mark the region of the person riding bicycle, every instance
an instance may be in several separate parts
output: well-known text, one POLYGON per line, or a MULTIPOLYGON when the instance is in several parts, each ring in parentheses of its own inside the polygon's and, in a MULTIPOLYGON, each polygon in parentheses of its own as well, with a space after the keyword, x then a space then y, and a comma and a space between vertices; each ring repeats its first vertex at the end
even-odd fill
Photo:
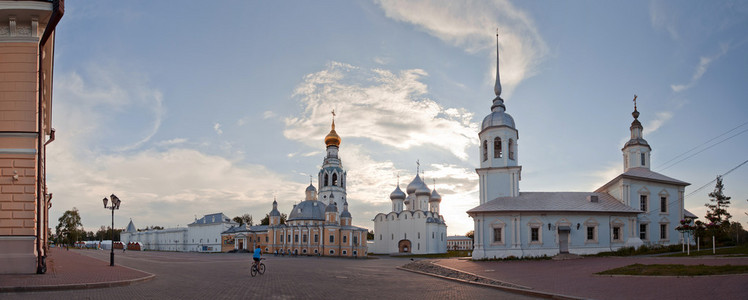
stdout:
POLYGON ((257 246, 254 251, 253 257, 254 263, 255 266, 259 267, 259 263, 261 258, 261 250, 260 245, 257 245, 257 246))

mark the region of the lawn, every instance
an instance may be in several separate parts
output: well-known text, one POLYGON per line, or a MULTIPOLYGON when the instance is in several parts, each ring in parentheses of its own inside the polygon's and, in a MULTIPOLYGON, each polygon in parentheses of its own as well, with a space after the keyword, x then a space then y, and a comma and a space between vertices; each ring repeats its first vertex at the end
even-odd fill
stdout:
POLYGON ((748 265, 732 265, 708 266, 702 264, 698 265, 664 264, 653 264, 649 265, 639 264, 633 264, 626 266, 604 271, 596 274, 603 275, 630 275, 653 276, 699 276, 712 275, 741 274, 748 273, 748 265))
POLYGON ((690 256, 685 253, 677 253, 673 254, 663 255, 663 257, 682 257, 697 256, 718 255, 734 257, 748 257, 748 244, 744 244, 739 246, 724 248, 720 248, 716 249, 716 254, 713 254, 711 248, 705 249, 699 251, 695 251, 693 246, 691 249, 690 256))

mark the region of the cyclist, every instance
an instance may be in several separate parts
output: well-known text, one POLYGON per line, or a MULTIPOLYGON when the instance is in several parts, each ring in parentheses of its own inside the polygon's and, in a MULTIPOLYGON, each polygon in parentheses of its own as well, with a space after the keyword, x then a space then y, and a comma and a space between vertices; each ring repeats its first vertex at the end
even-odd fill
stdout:
POLYGON ((259 266, 261 255, 261 248, 258 244, 254 251, 254 252, 253 256, 254 264, 259 270, 259 266))

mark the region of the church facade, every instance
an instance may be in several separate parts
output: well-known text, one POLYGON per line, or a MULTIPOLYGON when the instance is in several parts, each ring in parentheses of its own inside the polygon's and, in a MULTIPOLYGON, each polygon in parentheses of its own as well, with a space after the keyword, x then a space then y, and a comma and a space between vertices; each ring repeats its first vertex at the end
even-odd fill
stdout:
POLYGON ((392 208, 390 212, 377 214, 374 218, 374 243, 370 252, 380 254, 392 254, 396 253, 403 254, 420 254, 443 253, 447 252, 446 225, 443 217, 439 211, 441 197, 434 187, 432 191, 423 181, 417 173, 415 178, 409 183, 406 189, 407 195, 400 189, 399 184, 391 194, 392 208))
POLYGON ((338 152, 341 139, 336 132, 333 119, 331 132, 325 137, 326 155, 318 175, 319 191, 311 184, 305 189, 305 199, 294 205, 285 223, 281 225, 281 214, 277 207, 277 201, 273 200, 273 207, 269 214, 269 225, 233 227, 221 234, 225 251, 233 249, 252 249, 258 245, 267 253, 280 253, 304 255, 362 257, 369 255, 366 242, 368 229, 352 226, 352 216, 348 210, 346 187, 346 173, 338 156, 338 152))
POLYGON ((632 115, 634 119, 630 127, 630 140, 622 147, 624 172, 593 192, 520 192, 519 185, 522 167, 519 163, 518 146, 519 133, 512 116, 506 113, 506 106, 501 96, 497 43, 497 71, 493 103, 490 114, 484 118, 479 136, 480 142, 480 167, 475 170, 479 176, 479 206, 466 211, 474 221, 475 241, 473 259, 516 257, 551 256, 561 253, 588 254, 617 250, 622 247, 647 245, 668 245, 681 243, 684 237, 675 229, 683 217, 696 217, 683 209, 684 191, 687 183, 649 170, 651 147, 642 136, 643 127, 638 120, 639 113, 635 106, 632 115))

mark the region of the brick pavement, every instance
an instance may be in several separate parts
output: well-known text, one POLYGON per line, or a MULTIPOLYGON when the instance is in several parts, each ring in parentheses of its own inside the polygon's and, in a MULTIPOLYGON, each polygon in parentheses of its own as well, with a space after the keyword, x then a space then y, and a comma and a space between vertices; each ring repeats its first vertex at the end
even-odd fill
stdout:
POLYGON ((107 286, 124 285, 139 281, 150 279, 153 275, 145 272, 118 265, 116 258, 120 253, 115 253, 115 267, 109 266, 109 251, 97 250, 72 250, 68 251, 63 248, 51 248, 47 261, 47 273, 42 275, 34 274, 14 275, 0 274, 0 292, 38 290, 73 289, 101 287, 107 286), (106 253, 106 260, 97 259, 81 254, 88 251, 106 253))
MULTIPOLYGON (((395 269, 410 260, 399 258, 359 259, 316 257, 266 257, 267 273, 250 278, 248 270, 252 254, 204 253, 146 252, 129 251, 124 254, 116 253, 116 263, 155 274, 155 278, 145 282, 119 287, 92 289, 44 292, 4 293, 0 297, 4 299, 47 299, 51 298, 80 299, 287 299, 340 299, 345 298, 428 299, 534 299, 527 296, 413 273, 395 269)), ((108 254, 101 251, 79 251, 80 254, 103 260, 108 260, 108 254)))
POLYGON ((610 276, 594 275, 598 272, 637 263, 645 264, 726 265, 748 265, 748 258, 743 257, 727 258, 704 257, 698 258, 634 257, 586 257, 581 259, 556 261, 550 260, 526 261, 474 261, 454 259, 444 259, 436 261, 437 264, 465 271, 493 279, 531 287, 536 290, 547 292, 594 299, 726 299, 745 299, 748 294, 748 274, 732 275, 688 277, 658 276, 610 276))

